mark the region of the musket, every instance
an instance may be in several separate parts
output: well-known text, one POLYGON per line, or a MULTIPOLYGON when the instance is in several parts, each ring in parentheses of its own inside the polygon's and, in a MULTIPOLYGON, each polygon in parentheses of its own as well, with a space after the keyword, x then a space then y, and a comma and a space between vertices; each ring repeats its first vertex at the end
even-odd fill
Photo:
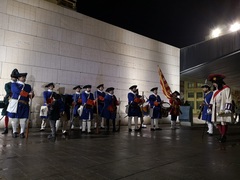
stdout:
POLYGON ((74 118, 74 111, 76 100, 76 94, 74 94, 74 100, 72 104, 72 108, 71 113, 70 123, 69 132, 71 131, 71 128, 73 124, 74 118))
MULTIPOLYGON (((139 129, 140 132, 142 130, 143 118, 144 115, 143 110, 143 102, 140 107, 142 115, 140 118, 140 124, 141 122, 139 129)), ((142 96, 144 99, 144 91, 142 91, 142 96)))
MULTIPOLYGON (((119 105, 118 114, 118 129, 115 131, 120 132, 121 121, 120 108, 120 104, 119 103, 119 105)), ((120 98, 119 97, 119 102, 120 103, 120 98)))
POLYGON ((200 111, 198 117, 198 119, 201 119, 202 113, 204 106, 205 105, 201 105, 200 107, 200 111))
POLYGON ((29 130, 31 123, 31 113, 32 105, 33 93, 32 96, 30 98, 29 112, 29 115, 27 123, 26 132, 26 140, 28 138, 29 134, 29 130))
POLYGON ((100 122, 99 118, 98 105, 98 98, 96 98, 96 129, 95 133, 97 134, 101 133, 99 131, 99 126, 100 122))

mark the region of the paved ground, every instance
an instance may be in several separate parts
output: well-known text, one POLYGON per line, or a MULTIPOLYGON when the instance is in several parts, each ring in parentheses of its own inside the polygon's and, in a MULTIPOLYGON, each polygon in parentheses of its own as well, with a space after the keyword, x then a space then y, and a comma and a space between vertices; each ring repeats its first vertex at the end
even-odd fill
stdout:
POLYGON ((4 135, 0 134, 0 148, 1 152, 0 161, 0 179, 15 180, 26 180, 31 179, 35 180, 42 179, 56 180, 85 179, 103 180, 108 179, 112 180, 117 179, 141 179, 145 180, 158 179, 200 180, 206 179, 217 180, 226 179, 231 180, 239 179, 240 175, 240 125, 234 125, 230 126, 227 142, 222 144, 217 141, 218 133, 215 128, 215 135, 211 137, 206 135, 204 131, 204 125, 200 124, 196 124, 191 127, 181 127, 176 130, 171 130, 168 124, 161 124, 163 130, 159 131, 151 132, 149 126, 141 132, 133 132, 129 133, 126 126, 122 127, 120 133, 111 133, 107 135, 103 131, 99 134, 82 134, 76 129, 68 136, 63 136, 59 133, 56 141, 51 141, 46 138, 50 130, 43 132, 39 132, 39 129, 31 128, 28 139, 12 138, 11 133, 4 135))

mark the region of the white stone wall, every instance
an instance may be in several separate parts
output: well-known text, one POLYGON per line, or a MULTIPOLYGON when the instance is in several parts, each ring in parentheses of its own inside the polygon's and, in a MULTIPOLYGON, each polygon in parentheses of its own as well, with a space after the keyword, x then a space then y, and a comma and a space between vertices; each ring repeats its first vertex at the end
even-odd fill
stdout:
POLYGON ((97 85, 104 83, 106 88, 111 86, 115 87, 115 95, 120 98, 122 102, 121 106, 122 122, 126 125, 127 118, 123 119, 125 106, 127 103, 127 98, 128 88, 134 84, 138 85, 140 93, 143 91, 146 96, 150 95, 150 88, 159 86, 159 93, 162 99, 167 100, 162 93, 157 72, 157 64, 161 67, 165 77, 171 87, 172 91, 179 90, 180 78, 180 49, 145 37, 89 17, 46 1, 42 0, 0 0, 0 40, 0 99, 5 95, 4 84, 10 80, 10 73, 15 67, 21 72, 28 72, 27 81, 33 86, 36 96, 33 101, 32 118, 35 126, 39 126, 40 120, 38 115, 40 106, 43 102, 42 97, 43 88, 46 83, 52 82, 56 83, 57 88, 61 87, 65 88, 65 93, 69 94, 73 93, 72 88, 76 85, 92 84, 94 92, 97 85))

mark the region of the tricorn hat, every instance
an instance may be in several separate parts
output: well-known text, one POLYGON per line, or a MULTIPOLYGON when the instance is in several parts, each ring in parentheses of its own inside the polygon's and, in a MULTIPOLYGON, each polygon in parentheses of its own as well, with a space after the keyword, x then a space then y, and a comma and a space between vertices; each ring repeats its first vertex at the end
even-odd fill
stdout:
POLYGON ((177 91, 174 91, 172 94, 180 95, 181 94, 177 91))
POLYGON ((153 92, 154 90, 158 90, 158 87, 155 87, 150 90, 151 91, 153 92))
POLYGON ((128 88, 131 90, 138 87, 136 86, 138 85, 132 85, 132 86, 128 88))
POLYGON ((211 74, 208 76, 208 80, 212 82, 216 82, 221 81, 225 78, 225 76, 221 74, 211 74))
POLYGON ((104 84, 101 84, 97 86, 97 89, 101 88, 99 87, 104 87, 104 84))
POLYGON ((86 85, 82 88, 87 89, 88 88, 92 88, 92 86, 90 85, 86 85))
POLYGON ((106 89, 106 92, 109 92, 114 90, 114 88, 112 87, 110 87, 106 89))
POLYGON ((210 85, 207 84, 207 78, 205 81, 205 84, 202 85, 201 88, 209 88, 210 89, 211 88, 210 85))
POLYGON ((21 77, 26 77, 28 73, 17 73, 16 75, 18 78, 21 77))
POLYGON ((17 75, 19 74, 18 69, 15 68, 12 72, 10 76, 14 78, 15 78, 19 77, 17 75))
POLYGON ((81 89, 83 88, 79 85, 76 86, 72 89, 75 90, 78 88, 81 89))
POLYGON ((53 86, 54 89, 55 87, 55 86, 53 82, 50 83, 44 86, 46 87, 49 88, 47 87, 53 86))

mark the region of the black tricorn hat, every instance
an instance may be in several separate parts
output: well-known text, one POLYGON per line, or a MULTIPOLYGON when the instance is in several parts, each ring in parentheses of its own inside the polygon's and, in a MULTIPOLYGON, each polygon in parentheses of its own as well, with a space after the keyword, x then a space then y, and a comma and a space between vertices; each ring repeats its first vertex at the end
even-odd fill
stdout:
POLYGON ((78 88, 81 89, 83 88, 79 85, 76 86, 72 89, 75 90, 78 88))
POLYGON ((26 77, 28 73, 18 73, 16 74, 18 78, 21 77, 26 77))
POLYGON ((150 90, 151 91, 158 90, 158 87, 155 87, 150 90))
POLYGON ((97 89, 101 88, 99 87, 104 87, 104 84, 101 84, 97 86, 97 89))
POLYGON ((15 78, 19 77, 17 75, 19 74, 18 69, 15 68, 12 72, 10 76, 14 78, 15 78))
POLYGON ((50 83, 44 86, 46 87, 49 88, 47 87, 53 86, 54 89, 55 87, 55 86, 53 82, 50 83))
POLYGON ((138 85, 132 85, 132 86, 128 88, 131 90, 138 87, 136 86, 138 85))
POLYGON ((205 84, 200 87, 202 88, 211 88, 210 85, 206 84, 205 84))
POLYGON ((110 87, 106 89, 106 92, 109 92, 114 90, 114 87, 110 87))
POLYGON ((181 94, 177 91, 174 91, 172 94, 180 95, 181 94))
POLYGON ((84 89, 88 88, 92 88, 92 86, 90 85, 86 85, 83 87, 84 89))

